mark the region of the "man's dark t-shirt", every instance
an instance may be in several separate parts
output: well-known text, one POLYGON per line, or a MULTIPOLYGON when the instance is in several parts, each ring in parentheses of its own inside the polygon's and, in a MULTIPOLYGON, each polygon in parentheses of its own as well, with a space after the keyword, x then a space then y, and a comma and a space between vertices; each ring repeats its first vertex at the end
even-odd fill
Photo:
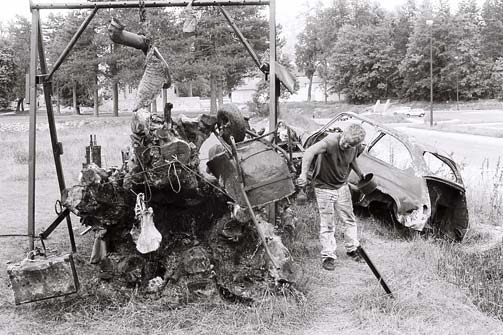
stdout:
POLYGON ((343 150, 340 148, 339 144, 341 133, 334 134, 331 134, 322 140, 327 142, 327 152, 318 155, 315 167, 314 181, 313 183, 315 188, 330 189, 338 189, 346 183, 351 169, 350 164, 357 156, 357 149, 353 147, 343 150))

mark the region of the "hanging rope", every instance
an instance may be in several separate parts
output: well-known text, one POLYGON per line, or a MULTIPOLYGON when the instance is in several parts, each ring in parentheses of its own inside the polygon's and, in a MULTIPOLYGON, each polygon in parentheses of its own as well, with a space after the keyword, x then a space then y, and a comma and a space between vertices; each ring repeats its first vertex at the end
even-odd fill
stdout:
MULTIPOLYGON (((179 193, 181 190, 181 184, 177 171, 175 164, 175 161, 172 161, 170 165, 169 163, 168 170, 168 177, 169 183, 172 189, 175 193, 179 193), (173 169, 175 177, 177 180, 178 185, 178 189, 176 191, 171 181, 171 177, 170 176, 171 173, 171 169, 173 169)), ((173 156, 175 160, 177 160, 176 157, 177 156, 173 156)))

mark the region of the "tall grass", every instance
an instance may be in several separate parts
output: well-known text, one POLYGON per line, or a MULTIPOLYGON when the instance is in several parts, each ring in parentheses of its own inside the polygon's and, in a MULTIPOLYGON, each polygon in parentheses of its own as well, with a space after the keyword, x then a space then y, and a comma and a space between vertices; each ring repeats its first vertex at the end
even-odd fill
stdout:
POLYGON ((495 163, 488 158, 484 159, 478 173, 473 171, 464 177, 467 190, 467 200, 469 212, 472 224, 483 224, 500 225, 502 224, 500 219, 503 215, 503 160, 499 156, 495 163))
POLYGON ((482 253, 467 253, 459 246, 449 245, 444 248, 444 252, 438 263, 438 273, 448 281, 460 286, 467 288, 474 304, 483 311, 488 314, 503 320, 503 247, 501 244, 494 248, 482 253))
POLYGON ((465 179, 467 190, 467 200, 472 230, 465 239, 463 245, 443 243, 442 252, 438 262, 438 272, 445 280, 467 289, 474 304, 484 312, 503 320, 503 245, 501 240, 492 248, 485 251, 478 251, 468 247, 472 245, 482 246, 486 240, 491 240, 493 233, 476 229, 482 225, 502 226, 501 218, 503 214, 503 162, 500 156, 495 163, 486 158, 483 162, 479 173, 473 173, 465 179))

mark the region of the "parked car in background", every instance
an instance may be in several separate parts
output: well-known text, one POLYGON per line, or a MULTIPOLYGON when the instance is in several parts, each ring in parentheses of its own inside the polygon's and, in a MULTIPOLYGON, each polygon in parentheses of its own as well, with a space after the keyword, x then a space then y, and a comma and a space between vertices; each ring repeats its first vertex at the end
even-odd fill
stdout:
POLYGON ((357 185, 359 180, 353 170, 349 178, 349 183, 353 196, 354 205, 368 208, 371 212, 376 211, 388 213, 388 217, 396 224, 418 231, 429 231, 438 236, 461 242, 467 232, 469 224, 464 185, 457 165, 449 155, 433 147, 421 144, 411 139, 405 134, 357 114, 346 112, 337 115, 319 130, 308 137, 304 144, 305 149, 331 132, 340 132, 352 123, 360 124, 366 131, 365 147, 358 158, 358 164, 364 174, 372 173, 378 189, 366 195, 360 194, 357 185))
POLYGON ((423 117, 425 114, 425 110, 421 108, 401 107, 401 108, 394 111, 392 112, 395 114, 399 114, 404 115, 408 117, 414 116, 419 117, 423 117))

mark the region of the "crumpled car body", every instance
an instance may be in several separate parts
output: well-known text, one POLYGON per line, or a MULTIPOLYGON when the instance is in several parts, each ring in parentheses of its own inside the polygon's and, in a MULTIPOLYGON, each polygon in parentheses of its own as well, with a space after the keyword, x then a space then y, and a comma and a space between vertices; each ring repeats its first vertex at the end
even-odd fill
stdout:
POLYGON ((351 123, 361 124, 366 131, 365 148, 357 159, 358 165, 364 174, 373 173, 377 189, 366 196, 357 189, 358 179, 353 170, 349 177, 349 185, 352 192, 354 205, 375 209, 383 209, 391 214, 391 220, 403 226, 418 231, 427 231, 451 240, 461 241, 469 228, 469 222, 464 185, 457 165, 449 155, 433 147, 418 143, 414 138, 365 117, 353 113, 345 112, 337 115, 318 131, 308 137, 303 146, 307 148, 328 133, 342 131, 351 123))

